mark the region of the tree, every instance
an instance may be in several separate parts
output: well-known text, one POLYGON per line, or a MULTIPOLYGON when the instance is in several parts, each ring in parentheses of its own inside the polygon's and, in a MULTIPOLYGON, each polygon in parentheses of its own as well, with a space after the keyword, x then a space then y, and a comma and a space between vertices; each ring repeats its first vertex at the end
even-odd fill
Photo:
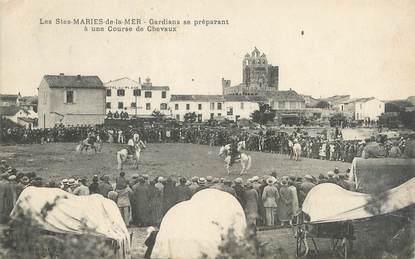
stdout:
POLYGON ((254 111, 251 115, 252 121, 253 121, 262 125, 265 125, 267 122, 272 121, 275 117, 275 111, 271 109, 271 107, 267 104, 259 104, 259 110, 254 111))
POLYGON ((319 102, 314 106, 317 108, 327 109, 330 108, 330 104, 326 101, 323 100, 319 102))
POLYGON ((197 117, 196 113, 194 112, 189 112, 184 115, 184 120, 185 122, 194 123, 196 121, 197 117))

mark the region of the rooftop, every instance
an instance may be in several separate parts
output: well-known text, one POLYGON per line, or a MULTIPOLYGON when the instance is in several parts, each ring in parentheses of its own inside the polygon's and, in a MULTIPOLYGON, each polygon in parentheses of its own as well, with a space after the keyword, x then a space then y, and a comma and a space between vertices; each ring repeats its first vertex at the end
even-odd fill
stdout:
POLYGON ((0 116, 13 116, 21 110, 25 111, 22 107, 16 106, 0 106, 0 116))
POLYGON ((74 88, 104 88, 104 86, 102 82, 98 76, 93 76, 71 75, 67 75, 61 74, 59 75, 45 75, 43 78, 49 86, 51 88, 63 88, 67 87, 74 88))
POLYGON ((267 100, 265 97, 261 96, 256 96, 234 95, 171 95, 171 101, 189 101, 210 102, 263 102, 267 100))
POLYGON ((299 95, 296 91, 292 90, 284 90, 286 91, 281 91, 269 92, 267 95, 277 101, 294 101, 303 102, 305 101, 303 97, 299 95))

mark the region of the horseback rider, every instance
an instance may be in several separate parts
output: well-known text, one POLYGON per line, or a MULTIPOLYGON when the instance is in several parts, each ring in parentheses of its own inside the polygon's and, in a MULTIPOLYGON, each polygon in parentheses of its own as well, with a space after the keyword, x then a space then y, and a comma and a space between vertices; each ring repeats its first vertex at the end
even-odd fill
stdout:
POLYGON ((229 153, 231 159, 230 160, 230 167, 240 155, 240 152, 238 148, 238 139, 235 137, 231 138, 229 153))
POLYGON ((128 153, 129 155, 133 155, 136 151, 136 150, 140 150, 145 147, 144 143, 140 140, 140 138, 139 134, 135 133, 134 133, 132 137, 132 138, 129 139, 127 145, 128 145, 127 147, 128 153))

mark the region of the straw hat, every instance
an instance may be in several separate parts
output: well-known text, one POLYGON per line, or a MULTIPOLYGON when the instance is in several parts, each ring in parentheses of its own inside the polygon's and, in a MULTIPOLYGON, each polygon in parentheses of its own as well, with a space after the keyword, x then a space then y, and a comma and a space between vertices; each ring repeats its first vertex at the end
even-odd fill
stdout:
POLYGON ((269 177, 269 179, 268 177, 266 181, 267 183, 267 184, 271 185, 275 183, 276 182, 276 178, 274 177, 269 177))

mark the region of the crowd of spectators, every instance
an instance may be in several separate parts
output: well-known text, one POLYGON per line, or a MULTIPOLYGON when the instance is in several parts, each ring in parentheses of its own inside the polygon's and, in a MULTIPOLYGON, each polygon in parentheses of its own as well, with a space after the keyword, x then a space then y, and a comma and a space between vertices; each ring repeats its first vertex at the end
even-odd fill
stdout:
POLYGON ((166 212, 177 203, 190 199, 196 192, 209 188, 221 190, 229 193, 234 196, 240 203, 245 212, 249 224, 266 226, 287 225, 291 224, 307 194, 316 184, 328 182, 337 184, 345 189, 352 190, 354 185, 349 179, 348 171, 342 173, 336 168, 325 175, 320 174, 318 178, 308 175, 302 177, 290 176, 278 177, 275 171, 268 175, 255 176, 245 181, 241 178, 231 179, 208 177, 194 177, 187 179, 183 177, 165 177, 134 174, 129 178, 122 172, 112 182, 107 175, 94 175, 90 182, 85 178, 76 179, 72 178, 63 179, 59 182, 47 181, 33 172, 25 173, 19 172, 14 168, 8 166, 6 161, 2 159, 0 167, 0 223, 6 223, 9 215, 20 193, 28 186, 59 188, 75 195, 82 195, 99 194, 112 200, 116 203, 127 226, 132 223, 136 226, 158 226, 166 212))
MULTIPOLYGON (((131 126, 122 128, 106 127, 94 127, 78 125, 76 126, 58 126, 48 129, 39 129, 9 128, 0 130, 3 142, 30 143, 77 142, 83 140, 87 137, 89 132, 93 132, 100 137, 101 140, 108 143, 127 143, 134 133, 139 133, 142 140, 148 143, 162 143, 167 142, 200 144, 214 146, 222 146, 230 143, 230 138, 235 136, 240 140, 246 140, 246 150, 291 155, 291 146, 294 141, 298 141, 302 147, 302 157, 338 161, 351 162, 354 157, 360 157, 366 144, 365 140, 343 140, 340 131, 336 130, 335 138, 329 139, 325 135, 310 136, 306 130, 299 128, 290 134, 282 131, 268 130, 248 130, 236 128, 231 128, 200 126, 190 127, 186 126, 178 127, 162 127, 153 125, 149 127, 132 128, 131 126)), ((400 153, 392 152, 394 157, 404 152, 405 146, 405 140, 403 138, 396 140, 378 140, 384 150, 385 156, 389 156, 391 150, 394 146, 398 146, 400 153)))

